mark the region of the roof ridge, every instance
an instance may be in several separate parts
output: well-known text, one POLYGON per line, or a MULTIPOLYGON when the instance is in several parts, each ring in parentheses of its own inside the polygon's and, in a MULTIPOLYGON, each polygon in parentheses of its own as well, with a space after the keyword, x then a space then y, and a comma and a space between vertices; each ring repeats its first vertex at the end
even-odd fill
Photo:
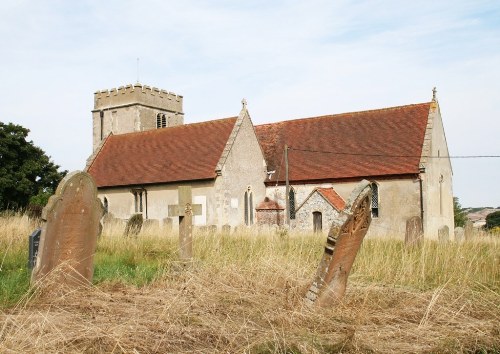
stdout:
POLYGON ((228 121, 232 119, 238 119, 237 115, 232 117, 220 118, 212 120, 210 120, 199 122, 195 122, 186 124, 182 124, 168 127, 151 129, 146 130, 142 131, 137 131, 117 134, 113 134, 112 137, 117 137, 128 136, 136 134, 146 134, 144 133, 153 134, 157 134, 161 132, 170 131, 175 128, 188 127, 205 124, 224 121, 228 121))
POLYGON ((318 119, 330 117, 336 117, 346 115, 360 114, 372 112, 376 112, 406 108, 404 107, 420 106, 433 103, 430 101, 426 102, 411 104, 396 106, 382 108, 365 110, 359 111, 355 111, 339 113, 308 117, 296 118, 280 121, 272 123, 267 123, 256 125, 258 127, 269 125, 277 125, 281 123, 295 122, 300 121, 312 119, 318 119))

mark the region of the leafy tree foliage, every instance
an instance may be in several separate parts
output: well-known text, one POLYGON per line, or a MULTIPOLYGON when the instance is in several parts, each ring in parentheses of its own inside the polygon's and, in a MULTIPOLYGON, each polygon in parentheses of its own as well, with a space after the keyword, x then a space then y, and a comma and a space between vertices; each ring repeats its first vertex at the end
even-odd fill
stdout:
POLYGON ((463 210, 458 197, 453 197, 454 215, 454 226, 457 227, 464 227, 467 220, 467 218, 466 214, 463 210))
POLYGON ((500 227, 500 211, 496 211, 492 213, 491 213, 486 216, 486 223, 485 228, 488 229, 492 229, 496 227, 500 227))
POLYGON ((59 166, 54 164, 42 149, 34 145, 32 141, 26 141, 29 130, 19 125, 10 123, 6 124, 0 121, 0 210, 25 208, 28 204, 31 198, 34 203, 41 203, 46 202, 47 196, 53 193, 60 181, 65 175, 67 171, 58 172, 59 166))

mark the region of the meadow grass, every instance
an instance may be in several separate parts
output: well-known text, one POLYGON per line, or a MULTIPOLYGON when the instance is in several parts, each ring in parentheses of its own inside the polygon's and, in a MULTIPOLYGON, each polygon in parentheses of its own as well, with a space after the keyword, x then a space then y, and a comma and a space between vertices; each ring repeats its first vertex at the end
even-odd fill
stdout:
POLYGON ((365 239, 352 269, 345 300, 333 308, 316 310, 302 308, 302 298, 316 270, 327 237, 310 234, 289 234, 243 229, 231 235, 214 234, 197 231, 194 238, 194 262, 188 266, 178 260, 178 235, 156 227, 150 227, 134 237, 123 237, 123 224, 106 224, 99 239, 94 261, 94 286, 56 298, 46 298, 29 286, 29 274, 27 268, 27 237, 38 224, 21 215, 0 218, 1 281, 0 306, 6 314, 0 322, 0 351, 86 352, 227 352, 264 353, 405 352, 493 352, 500 350, 500 272, 500 243, 498 237, 484 236, 465 243, 441 243, 426 240, 420 247, 407 248, 402 241, 394 239, 365 239), (26 339, 33 331, 40 339, 35 344, 26 339))

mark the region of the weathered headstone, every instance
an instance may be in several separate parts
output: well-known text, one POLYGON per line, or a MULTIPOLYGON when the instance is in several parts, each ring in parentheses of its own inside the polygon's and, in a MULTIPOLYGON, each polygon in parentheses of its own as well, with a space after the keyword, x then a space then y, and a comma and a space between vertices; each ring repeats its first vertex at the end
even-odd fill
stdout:
POLYGON ((48 204, 43 210, 42 216, 43 224, 41 233, 39 251, 35 267, 33 270, 31 279, 32 283, 36 283, 53 271, 58 270, 55 274, 57 278, 54 284, 70 286, 92 281, 93 272, 93 259, 100 227, 100 220, 103 214, 103 207, 97 196, 97 191, 94 181, 88 173, 76 171, 67 175, 60 183, 54 195, 50 197, 48 204))
POLYGON ((416 246, 421 244, 423 238, 421 217, 417 216, 409 218, 406 222, 405 245, 408 246, 416 246))
POLYGON ((128 220, 125 228, 124 235, 127 236, 137 236, 141 230, 143 225, 143 215, 140 213, 136 213, 138 214, 133 214, 128 220))
POLYGON ((223 235, 229 235, 231 232, 231 226, 227 224, 224 224, 221 229, 222 236, 223 235))
POLYGON ((441 242, 448 242, 449 240, 449 228, 447 225, 443 225, 438 231, 438 241, 441 242))
POLYGON ((456 227, 454 230, 455 241, 458 242, 463 242, 464 240, 464 232, 465 234, 464 228, 460 227, 456 227))
POLYGON ((41 232, 41 228, 37 228, 29 237, 29 250, 28 267, 31 271, 33 269, 36 263, 36 258, 38 253, 40 240, 41 232))
POLYGON ((472 239, 473 237, 473 225, 472 221, 468 220, 465 223, 464 234, 465 241, 468 241, 472 239))
POLYGON ((183 261, 187 261, 191 260, 193 256, 192 251, 192 221, 193 215, 202 215, 202 208, 201 204, 192 204, 192 196, 191 187, 187 186, 180 186, 178 189, 178 197, 179 203, 176 205, 168 205, 168 213, 169 217, 178 216, 179 218, 179 230, 180 252, 180 259, 183 261))
POLYGON ((366 233, 371 222, 371 197, 372 193, 369 181, 363 180, 356 187, 353 191, 341 215, 344 221, 339 231, 337 224, 332 226, 328 235, 324 254, 318 268, 315 278, 308 291, 305 298, 305 303, 311 305, 315 303, 320 306, 325 306, 343 297, 346 289, 347 280, 353 263, 366 233))

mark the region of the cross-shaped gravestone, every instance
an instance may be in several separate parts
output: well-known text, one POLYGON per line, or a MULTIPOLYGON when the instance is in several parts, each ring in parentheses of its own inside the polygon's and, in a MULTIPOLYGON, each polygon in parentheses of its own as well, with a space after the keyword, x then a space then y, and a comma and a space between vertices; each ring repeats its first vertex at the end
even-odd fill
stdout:
POLYGON ((192 221, 193 215, 201 215, 202 211, 202 204, 192 204, 192 196, 191 187, 187 186, 180 186, 178 189, 178 205, 168 205, 168 213, 169 217, 179 216, 179 231, 180 253, 180 259, 183 261, 188 261, 192 259, 192 221))

